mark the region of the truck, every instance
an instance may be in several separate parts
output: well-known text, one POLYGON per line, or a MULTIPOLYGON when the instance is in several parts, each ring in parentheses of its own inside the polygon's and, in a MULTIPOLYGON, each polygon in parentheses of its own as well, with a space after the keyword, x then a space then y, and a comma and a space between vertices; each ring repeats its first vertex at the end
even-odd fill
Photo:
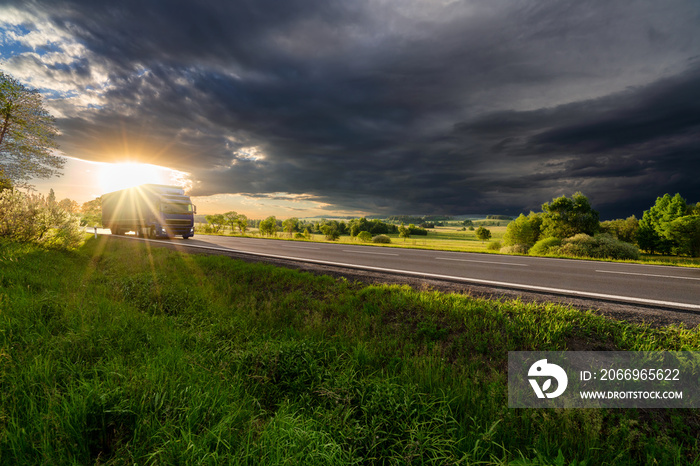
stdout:
POLYGON ((175 236, 181 236, 186 240, 194 235, 194 216, 196 209, 182 187, 153 184, 146 184, 109 193, 102 195, 102 220, 103 226, 110 229, 113 235, 122 235, 130 231, 141 237, 156 238, 169 238, 175 236))

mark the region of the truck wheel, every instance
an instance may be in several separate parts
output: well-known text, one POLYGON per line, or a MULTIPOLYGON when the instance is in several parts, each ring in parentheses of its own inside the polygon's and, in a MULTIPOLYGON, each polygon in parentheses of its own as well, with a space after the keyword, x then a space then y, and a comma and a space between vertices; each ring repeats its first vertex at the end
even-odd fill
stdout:
POLYGON ((184 235, 183 236, 182 235, 183 239, 187 240, 189 237, 190 236, 184 235))
POLYGON ((157 238, 156 237, 156 232, 155 228, 149 228, 148 233, 148 238, 153 239, 157 238))

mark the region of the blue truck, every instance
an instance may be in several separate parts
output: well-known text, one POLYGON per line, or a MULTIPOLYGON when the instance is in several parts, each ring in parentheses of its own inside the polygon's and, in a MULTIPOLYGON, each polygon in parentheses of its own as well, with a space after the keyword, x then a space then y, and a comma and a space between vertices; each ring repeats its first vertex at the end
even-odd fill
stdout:
POLYGON ((146 184, 139 186, 109 193, 102 195, 102 225, 110 229, 112 234, 121 235, 131 231, 142 237, 159 238, 181 236, 185 239, 194 236, 194 216, 196 209, 182 187, 152 184, 146 184))

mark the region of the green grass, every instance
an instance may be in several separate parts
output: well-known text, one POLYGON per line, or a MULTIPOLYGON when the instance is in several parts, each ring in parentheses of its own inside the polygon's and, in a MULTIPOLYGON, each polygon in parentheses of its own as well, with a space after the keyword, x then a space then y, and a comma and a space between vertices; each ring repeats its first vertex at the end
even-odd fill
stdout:
POLYGON ((371 286, 260 264, 249 264, 218 256, 186 255, 146 244, 102 237, 71 253, 41 250, 32 246, 0 241, 0 464, 330 464, 698 464, 700 415, 695 410, 507 409, 507 352, 513 350, 564 350, 583 343, 587 349, 658 350, 700 350, 700 331, 681 327, 657 329, 613 321, 565 307, 479 299, 394 286, 371 286))
MULTIPOLYGON (((364 243, 355 238, 345 234, 332 243, 351 244, 359 244, 372 246, 427 249, 453 251, 476 252, 492 252, 486 250, 490 241, 500 241, 506 231, 506 226, 490 226, 486 227, 492 232, 491 240, 483 242, 477 238, 474 231, 464 230, 460 227, 438 227, 428 230, 428 236, 414 235, 407 239, 400 238, 398 233, 388 235, 393 243, 385 244, 364 243)), ((277 231, 277 236, 273 238, 265 237, 271 239, 301 241, 328 242, 323 234, 313 234, 311 240, 289 238, 287 233, 277 231)), ((249 236, 259 235, 258 231, 254 229, 247 232, 249 236)), ((199 228, 195 234, 199 235, 205 235, 199 228)), ((230 235, 230 230, 226 230, 225 235, 230 235)))

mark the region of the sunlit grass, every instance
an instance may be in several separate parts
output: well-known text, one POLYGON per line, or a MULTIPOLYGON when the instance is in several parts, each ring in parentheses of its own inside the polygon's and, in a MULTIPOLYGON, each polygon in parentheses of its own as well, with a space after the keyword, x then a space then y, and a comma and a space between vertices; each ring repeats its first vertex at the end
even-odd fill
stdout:
POLYGON ((72 254, 0 241, 0 464, 422 464, 646 464, 692 464, 698 456, 699 413, 693 410, 532 410, 507 408, 507 352, 513 350, 560 350, 584 343, 589 349, 654 350, 700 350, 700 331, 678 327, 659 329, 617 322, 560 305, 486 300, 394 286, 371 286, 260 264, 249 264, 219 256, 191 255, 104 236, 72 254))

